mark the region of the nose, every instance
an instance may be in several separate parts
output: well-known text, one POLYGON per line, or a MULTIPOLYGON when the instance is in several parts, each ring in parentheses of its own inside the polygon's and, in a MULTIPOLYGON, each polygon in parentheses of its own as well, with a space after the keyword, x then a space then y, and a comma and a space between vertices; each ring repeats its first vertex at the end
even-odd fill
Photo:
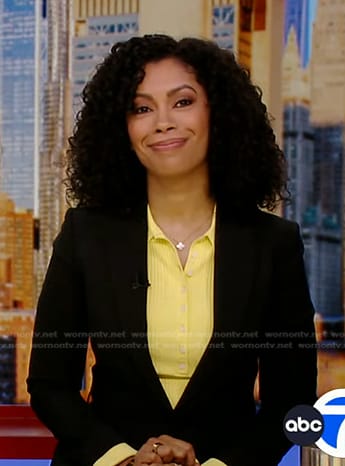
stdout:
POLYGON ((165 109, 161 109, 157 110, 156 131, 158 133, 166 132, 176 128, 176 125, 169 110, 164 108, 165 109))
POLYGON ((175 129, 175 126, 168 123, 159 123, 161 124, 157 125, 156 132, 159 133, 170 131, 170 130, 175 129))

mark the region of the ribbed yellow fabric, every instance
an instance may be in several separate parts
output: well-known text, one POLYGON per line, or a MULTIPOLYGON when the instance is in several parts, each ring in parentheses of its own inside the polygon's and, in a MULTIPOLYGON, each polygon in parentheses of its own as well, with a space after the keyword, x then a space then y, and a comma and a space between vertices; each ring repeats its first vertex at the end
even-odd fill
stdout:
POLYGON ((215 211, 209 230, 203 235, 192 243, 184 269, 181 264, 176 247, 166 236, 154 220, 148 205, 148 278, 151 285, 148 289, 147 304, 148 344, 154 367, 172 406, 175 407, 204 352, 212 335, 213 325, 213 287, 214 263, 215 211))
MULTIPOLYGON (((213 327, 213 284, 214 274, 215 210, 209 230, 192 244, 186 264, 182 267, 175 245, 166 237, 154 220, 148 205, 148 277, 151 285, 148 289, 147 300, 147 319, 149 351, 158 376, 172 406, 175 407, 198 364, 211 338, 213 327)), ((124 442, 113 447, 94 463, 94 466, 113 466, 118 464, 134 454, 135 450, 124 442)), ((223 462, 213 458, 206 461, 207 466, 224 466, 223 462)))

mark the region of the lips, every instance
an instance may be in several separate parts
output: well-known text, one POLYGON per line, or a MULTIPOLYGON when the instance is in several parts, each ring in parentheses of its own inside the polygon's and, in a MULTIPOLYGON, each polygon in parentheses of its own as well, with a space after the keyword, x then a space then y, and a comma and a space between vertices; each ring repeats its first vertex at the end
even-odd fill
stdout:
POLYGON ((154 150, 167 150, 181 147, 185 144, 186 140, 185 138, 172 138, 174 139, 170 139, 159 141, 153 144, 150 144, 150 148, 154 150))

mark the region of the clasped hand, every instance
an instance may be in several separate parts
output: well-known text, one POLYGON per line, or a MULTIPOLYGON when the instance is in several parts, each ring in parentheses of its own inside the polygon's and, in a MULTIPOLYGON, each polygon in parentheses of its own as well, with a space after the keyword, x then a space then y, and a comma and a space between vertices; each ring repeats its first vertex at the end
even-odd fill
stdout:
POLYGON ((145 444, 139 449, 134 459, 134 466, 160 466, 161 464, 174 466, 178 465, 185 466, 195 466, 199 464, 198 460, 196 458, 193 446, 189 443, 179 439, 166 435, 160 435, 162 436, 149 438, 145 444))

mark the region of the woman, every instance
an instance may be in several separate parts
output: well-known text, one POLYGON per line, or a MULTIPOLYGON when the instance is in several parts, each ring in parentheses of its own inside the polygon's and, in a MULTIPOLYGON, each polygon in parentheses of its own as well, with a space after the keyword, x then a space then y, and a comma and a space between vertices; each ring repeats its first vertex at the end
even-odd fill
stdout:
POLYGON ((296 404, 314 404, 316 379, 315 350, 300 348, 302 330, 308 343, 314 343, 313 311, 303 265, 302 246, 297 225, 261 209, 274 210, 278 201, 285 199, 285 159, 276 142, 260 93, 231 53, 210 42, 189 37, 178 41, 163 35, 152 35, 115 44, 84 90, 82 107, 71 139, 67 172, 67 192, 71 205, 57 239, 39 300, 28 383, 33 409, 59 440, 53 465, 136 466, 174 463, 189 466, 199 462, 210 465, 253 466, 275 466, 291 446, 283 434, 283 417, 296 404), (96 357, 89 404, 80 395, 88 337, 96 357), (252 391, 259 370, 260 401, 257 409, 252 391))

